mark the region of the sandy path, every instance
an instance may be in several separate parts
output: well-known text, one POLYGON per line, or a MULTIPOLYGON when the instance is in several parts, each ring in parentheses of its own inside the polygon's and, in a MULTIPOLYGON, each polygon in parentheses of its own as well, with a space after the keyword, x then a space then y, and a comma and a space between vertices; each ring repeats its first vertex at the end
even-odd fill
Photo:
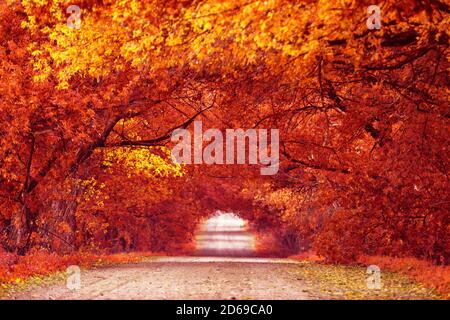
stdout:
POLYGON ((231 214, 222 214, 217 216, 213 217, 206 221, 204 225, 200 229, 196 237, 196 250, 195 255, 206 256, 250 257, 255 255, 255 236, 252 232, 248 230, 248 225, 241 219, 231 214))
POLYGON ((254 236, 247 228, 246 224, 229 216, 223 216, 208 220, 197 236, 197 249, 193 257, 152 257, 140 263, 120 265, 81 271, 81 284, 79 289, 72 290, 68 289, 65 277, 55 280, 49 281, 50 285, 34 285, 10 293, 7 299, 207 299, 294 299, 292 300, 329 298, 340 299, 432 299, 439 298, 431 291, 419 285, 412 283, 408 278, 386 272, 382 274, 383 290, 369 290, 367 286, 367 270, 363 267, 324 265, 285 259, 255 258, 254 236))
POLYGON ((10 298, 17 299, 310 299, 315 298, 304 291, 306 287, 289 271, 295 266, 296 262, 282 259, 232 258, 180 257, 160 257, 147 262, 82 271, 81 276, 81 288, 77 290, 69 290, 63 282, 47 287, 32 287, 10 298))
POLYGON ((267 259, 254 257, 254 236, 247 228, 245 222, 228 213, 210 219, 204 224, 196 238, 197 248, 194 257, 154 257, 144 262, 82 271, 80 289, 69 290, 64 280, 51 286, 34 286, 11 297, 15 299, 309 299, 314 298, 307 293, 304 284, 290 271, 299 264, 295 261, 284 259, 267 259))

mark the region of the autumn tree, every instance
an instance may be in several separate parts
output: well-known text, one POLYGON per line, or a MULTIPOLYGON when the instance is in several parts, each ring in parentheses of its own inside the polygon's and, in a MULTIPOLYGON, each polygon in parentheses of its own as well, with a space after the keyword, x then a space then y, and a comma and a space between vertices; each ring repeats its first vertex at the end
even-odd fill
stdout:
POLYGON ((449 5, 443 1, 385 1, 382 6, 382 29, 369 31, 366 24, 368 1, 300 1, 278 0, 261 1, 227 0, 181 1, 80 1, 80 29, 67 24, 69 0, 26 0, 1 3, 0 43, 1 151, 0 165, 2 243, 8 250, 24 253, 38 243, 55 250, 62 246, 73 249, 91 244, 127 250, 152 241, 141 234, 150 229, 158 236, 181 222, 182 214, 170 214, 155 218, 156 213, 188 208, 186 230, 192 230, 199 219, 199 210, 240 201, 242 211, 258 225, 282 226, 298 234, 304 244, 333 261, 352 261, 360 254, 407 254, 448 264, 449 250, 448 147, 448 73, 449 5), (281 133, 282 170, 270 179, 258 177, 250 168, 238 171, 235 167, 180 169, 163 153, 170 149, 170 135, 176 128, 188 128, 196 118, 213 128, 279 128, 281 133), (207 177, 211 172, 216 176, 233 176, 234 183, 223 183, 224 179, 207 177), (203 184, 222 184, 224 192, 218 192, 203 184), (204 190, 205 198, 193 191, 204 190), (142 229, 132 227, 140 221, 142 229))

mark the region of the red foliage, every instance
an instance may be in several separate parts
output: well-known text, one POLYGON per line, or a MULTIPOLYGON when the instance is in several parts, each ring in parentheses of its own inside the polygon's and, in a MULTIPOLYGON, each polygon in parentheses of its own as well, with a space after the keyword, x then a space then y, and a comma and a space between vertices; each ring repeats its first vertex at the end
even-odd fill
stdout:
POLYGON ((91 263, 97 258, 80 252, 110 253, 136 251, 175 251, 190 243, 199 220, 216 210, 232 210, 249 219, 259 232, 271 232, 287 251, 313 249, 328 262, 353 263, 362 255, 410 256, 442 265, 450 265, 449 103, 450 99, 448 6, 441 1, 383 1, 385 14, 382 31, 367 32, 366 12, 358 1, 271 1, 263 5, 257 1, 181 1, 168 10, 165 0, 132 2, 94 1, 83 10, 84 27, 75 31, 66 29, 61 1, 0 1, 0 247, 11 253, 2 253, 1 272, 4 279, 61 269, 69 262, 91 263), (280 169, 277 175, 262 178, 254 167, 223 165, 180 167, 170 158, 171 134, 178 128, 191 129, 193 120, 202 120, 205 128, 278 128, 280 132, 280 169))
POLYGON ((0 252, 0 284, 20 283, 33 276, 42 276, 61 271, 65 271, 68 266, 72 265, 76 265, 82 268, 122 263, 130 263, 139 262, 142 258, 157 255, 165 255, 162 253, 157 253, 159 254, 144 252, 123 253, 110 255, 86 253, 74 253, 66 255, 59 255, 55 253, 50 253, 46 251, 34 251, 24 256, 20 256, 10 253, 0 252))
POLYGON ((377 265, 383 270, 387 270, 393 272, 398 272, 406 275, 430 288, 436 289, 441 294, 448 299, 450 299, 450 266, 437 266, 427 261, 419 260, 416 258, 400 258, 381 256, 361 256, 358 262, 368 265, 377 265))

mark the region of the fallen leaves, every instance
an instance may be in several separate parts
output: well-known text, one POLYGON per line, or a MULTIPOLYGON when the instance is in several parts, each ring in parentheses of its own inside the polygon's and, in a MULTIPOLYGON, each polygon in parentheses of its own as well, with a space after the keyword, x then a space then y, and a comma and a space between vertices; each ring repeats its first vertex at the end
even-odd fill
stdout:
POLYGON ((413 281, 406 276, 396 273, 382 271, 381 276, 381 289, 367 289, 367 276, 366 267, 356 266, 333 265, 310 262, 305 262, 300 265, 292 268, 291 272, 298 277, 299 281, 303 281, 307 284, 309 292, 314 292, 319 295, 321 294, 330 299, 379 299, 383 300, 388 299, 441 299, 443 298, 432 289, 426 288, 424 286, 413 281))

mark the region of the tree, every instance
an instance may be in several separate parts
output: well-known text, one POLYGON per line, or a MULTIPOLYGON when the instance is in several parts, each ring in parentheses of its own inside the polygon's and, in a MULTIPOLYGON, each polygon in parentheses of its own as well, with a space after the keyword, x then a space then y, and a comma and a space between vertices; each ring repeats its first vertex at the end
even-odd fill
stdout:
POLYGON ((382 5, 382 30, 368 30, 366 25, 368 1, 227 1, 81 1, 80 29, 70 27, 66 11, 70 0, 23 0, 1 5, 0 78, 5 79, 0 86, 1 132, 2 141, 0 165, 2 243, 8 250, 23 253, 39 243, 54 250, 78 248, 90 244, 104 248, 114 238, 114 250, 133 249, 151 241, 156 249, 168 246, 156 238, 184 220, 181 214, 169 213, 172 208, 186 208, 186 223, 180 238, 188 239, 201 217, 218 205, 239 208, 259 226, 290 228, 329 260, 354 260, 360 253, 409 254, 448 264, 449 251, 448 182, 448 71, 449 7, 444 1, 387 1, 382 5), (270 179, 257 177, 251 167, 240 170, 234 167, 179 169, 161 151, 170 148, 170 135, 176 128, 188 128, 196 118, 213 128, 279 128, 281 133, 282 171, 270 179), (155 239, 141 238, 147 228, 154 230, 155 239), (234 177, 233 184, 207 175, 234 177), (220 191, 205 184, 221 183, 220 191), (147 185, 158 185, 153 192, 147 192, 147 185), (62 234, 59 240, 44 240, 62 234), (205 190, 205 197, 194 191, 205 190))

